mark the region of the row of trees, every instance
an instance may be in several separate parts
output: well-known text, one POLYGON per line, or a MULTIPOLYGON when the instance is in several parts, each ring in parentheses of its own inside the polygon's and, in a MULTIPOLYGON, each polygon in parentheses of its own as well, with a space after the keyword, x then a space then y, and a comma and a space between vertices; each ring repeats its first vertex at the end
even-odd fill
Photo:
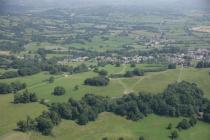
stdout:
POLYGON ((5 83, 0 83, 0 94, 5 94, 9 93, 16 92, 18 91, 26 88, 26 84, 24 83, 17 82, 13 82, 9 84, 5 83))
MULTIPOLYGON (((209 119, 210 102, 208 99, 204 98, 202 90, 198 88, 196 84, 190 83, 183 81, 183 82, 171 84, 167 88, 163 93, 155 95, 146 94, 144 93, 124 95, 123 97, 117 98, 113 98, 98 96, 91 94, 87 94, 79 101, 70 98, 67 103, 54 103, 50 105, 48 114, 49 113, 54 111, 57 115, 59 121, 61 118, 69 120, 73 120, 81 125, 85 125, 90 121, 94 121, 97 117, 99 113, 104 112, 112 112, 118 115, 125 117, 130 120, 136 121, 145 117, 152 113, 165 116, 177 117, 182 116, 187 117, 191 117, 196 116, 199 112, 203 112, 205 116, 209 116, 202 120, 209 122, 210 118, 209 119)), ((193 120, 189 121, 189 125, 194 125, 196 121, 193 120)), ((45 135, 45 129, 37 129, 45 135)), ((48 119, 44 119, 45 121, 48 120, 48 123, 53 119, 48 116, 48 119)), ((182 128, 182 123, 179 124, 180 128, 182 128)), ((47 122, 43 122, 44 124, 47 122)))

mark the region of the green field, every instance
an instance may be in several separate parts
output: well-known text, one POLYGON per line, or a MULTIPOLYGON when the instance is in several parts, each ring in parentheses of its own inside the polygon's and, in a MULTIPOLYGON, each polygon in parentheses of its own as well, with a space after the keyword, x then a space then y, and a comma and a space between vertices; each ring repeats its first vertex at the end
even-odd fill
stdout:
MULTIPOLYGON (((3 82, 21 81, 26 83, 29 91, 32 91, 36 93, 40 99, 43 98, 53 102, 60 102, 67 101, 70 96, 76 99, 79 99, 87 93, 93 93, 98 95, 114 97, 118 97, 128 93, 128 92, 132 92, 137 93, 141 91, 150 92, 155 94, 161 92, 166 88, 168 84, 178 81, 184 80, 198 84, 198 86, 202 88, 204 92, 206 97, 210 98, 210 93, 209 95, 210 88, 208 84, 210 81, 210 77, 208 73, 210 69, 204 69, 184 68, 180 68, 180 67, 174 70, 170 70, 159 72, 149 72, 145 74, 146 75, 141 77, 123 78, 112 78, 109 85, 105 87, 96 87, 88 86, 84 85, 84 79, 98 75, 93 72, 87 72, 79 74, 70 75, 66 74, 61 75, 57 75, 54 83, 50 84, 46 81, 50 76, 48 73, 44 72, 36 75, 19 78, 15 78, 11 79, 1 80, 3 82), (51 94, 55 86, 62 86, 66 89, 67 93, 63 96, 58 97, 51 94), (77 85, 79 86, 79 90, 74 91, 74 87, 77 85)), ((107 67, 101 68, 107 70, 110 74, 117 73, 123 73, 128 70, 131 69, 129 65, 122 65, 121 67, 117 67, 110 65, 105 66, 107 67)), ((138 65, 142 68, 146 65, 138 65)))
MULTIPOLYGON (((1 95, 0 98, 1 111, 0 118, 0 139, 11 140, 15 139, 17 137, 20 139, 24 138, 33 140, 40 139, 66 139, 71 138, 80 140, 99 139, 106 136, 112 140, 117 139, 117 137, 121 136, 129 140, 136 139, 138 136, 143 135, 150 140, 167 140, 170 133, 165 128, 170 121, 175 125, 181 118, 166 118, 152 115, 142 121, 134 122, 126 120, 124 118, 108 113, 102 113, 96 122, 92 122, 85 126, 79 126, 71 121, 63 121, 59 126, 54 129, 54 137, 45 137, 35 133, 31 133, 27 135, 13 131, 16 127, 16 122, 21 119, 22 119, 28 115, 33 116, 38 116, 45 107, 36 103, 35 104, 21 105, 16 105, 12 104, 13 98, 13 94, 1 95)), ((210 80, 208 73, 210 69, 202 69, 202 70, 191 68, 180 68, 180 67, 175 70, 170 70, 159 72, 146 73, 146 75, 142 77, 125 78, 111 79, 111 83, 106 87, 93 87, 82 85, 85 78, 95 76, 97 73, 89 72, 72 75, 57 75, 54 83, 50 84, 45 81, 50 75, 46 73, 42 73, 35 75, 21 78, 17 78, 6 80, 2 80, 0 81, 8 82, 17 81, 26 82, 28 86, 28 90, 36 92, 39 98, 43 98, 48 100, 51 102, 60 102, 67 101, 70 96, 76 99, 80 99, 85 93, 93 93, 99 95, 114 97, 118 97, 129 92, 133 92, 138 93, 139 91, 143 91, 155 93, 162 92, 166 87, 170 83, 181 80, 185 80, 197 83, 203 90, 206 97, 210 98, 210 93, 209 95, 210 88, 208 84, 210 80), (55 86, 63 86, 68 92, 63 96, 58 97, 51 94, 55 86), (79 90, 74 91, 74 86, 79 84, 79 90)), ((190 140, 198 139, 202 135, 202 140, 208 140, 210 135, 207 130, 210 128, 210 125, 200 122, 196 127, 186 131, 181 132, 180 140, 192 139, 190 140)), ((123 70, 131 69, 129 65, 118 67, 108 65, 103 69, 109 70, 110 73, 119 73, 123 70)))
MULTIPOLYGON (((111 140, 116 140, 120 137, 122 137, 126 140, 138 140, 138 136, 143 136, 149 140, 169 140, 170 130, 165 129, 169 123, 173 123, 173 129, 182 118, 174 118, 162 117, 154 115, 147 117, 140 121, 135 122, 127 120, 125 118, 117 116, 113 114, 109 113, 102 113, 95 122, 92 122, 84 126, 80 126, 75 123, 76 122, 63 120, 61 124, 55 128, 53 132, 53 136, 43 136, 39 134, 33 132, 28 134, 26 134, 19 132, 13 132, 6 134, 2 136, 2 140, 23 140, 21 139, 30 140, 50 140, 59 139, 66 140, 70 139, 77 140, 99 140, 105 137, 111 140)), ((210 136, 209 131, 210 125, 206 124, 202 122, 198 122, 196 126, 188 130, 179 132, 179 140, 196 140, 202 137, 202 140, 208 140, 210 136)))

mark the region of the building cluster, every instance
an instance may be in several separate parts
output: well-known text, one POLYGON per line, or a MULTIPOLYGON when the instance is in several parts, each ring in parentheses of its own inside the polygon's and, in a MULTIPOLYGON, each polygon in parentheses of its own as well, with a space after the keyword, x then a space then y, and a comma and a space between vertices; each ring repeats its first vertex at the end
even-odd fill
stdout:
POLYGON ((89 58, 89 57, 86 56, 84 57, 70 58, 64 58, 64 60, 56 62, 59 64, 64 65, 71 63, 69 62, 84 62, 90 59, 89 58))
POLYGON ((153 59, 155 58, 152 56, 142 56, 136 55, 132 57, 115 57, 117 56, 110 57, 110 56, 108 57, 104 56, 100 56, 96 57, 96 61, 111 63, 115 63, 120 62, 124 64, 137 63, 141 63, 148 60, 153 59))
POLYGON ((182 64, 187 65, 191 65, 192 60, 199 61, 206 61, 210 62, 210 49, 196 49, 190 48, 185 51, 187 52, 180 53, 170 54, 166 54, 166 59, 171 63, 182 64))

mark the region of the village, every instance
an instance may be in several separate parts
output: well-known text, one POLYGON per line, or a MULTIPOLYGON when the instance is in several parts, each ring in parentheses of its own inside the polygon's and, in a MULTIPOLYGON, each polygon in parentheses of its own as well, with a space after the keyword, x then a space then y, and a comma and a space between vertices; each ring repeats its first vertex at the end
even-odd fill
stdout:
MULTIPOLYGON (((135 55, 131 57, 123 56, 123 57, 112 55, 114 56, 98 56, 93 59, 97 62, 112 63, 116 63, 129 64, 134 63, 138 64, 148 62, 146 61, 151 61, 156 62, 160 57, 165 59, 168 63, 174 63, 172 64, 182 65, 182 64, 187 67, 188 66, 193 66, 193 61, 197 62, 198 61, 205 61, 210 62, 210 49, 208 48, 201 49, 187 48, 184 52, 170 53, 165 53, 163 54, 161 53, 156 56, 149 55, 147 56, 135 55)), ((58 64, 67 64, 73 62, 83 62, 88 61, 93 58, 91 58, 87 56, 73 58, 66 56, 62 61, 58 61, 58 64)))

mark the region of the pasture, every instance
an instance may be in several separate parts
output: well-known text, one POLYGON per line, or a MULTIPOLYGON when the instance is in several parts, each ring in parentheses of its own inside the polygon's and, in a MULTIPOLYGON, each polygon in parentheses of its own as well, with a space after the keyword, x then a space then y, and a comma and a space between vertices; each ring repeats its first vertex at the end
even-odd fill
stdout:
MULTIPOLYGON (((126 119, 122 117, 117 116, 111 113, 102 113, 95 122, 91 122, 84 126, 80 126, 75 123, 76 122, 63 120, 62 123, 53 130, 53 136, 44 136, 34 132, 28 133, 29 134, 18 132, 10 132, 9 134, 3 135, 2 140, 23 140, 21 139, 30 140, 52 140, 59 139, 66 140, 70 139, 77 140, 99 140, 106 136, 110 140, 116 140, 120 137, 122 137, 126 140, 138 140, 139 136, 144 136, 148 140, 169 140, 171 131, 166 129, 167 125, 172 122, 173 126, 173 131, 177 124, 182 118, 174 118, 162 117, 154 115, 150 115, 142 120, 135 122, 126 119)), ((210 135, 208 130, 210 129, 210 125, 206 124, 202 122, 198 122, 196 126, 188 130, 184 130, 179 132, 179 140, 184 140, 188 139, 192 140, 196 140, 202 137, 202 140, 208 140, 210 135)))

